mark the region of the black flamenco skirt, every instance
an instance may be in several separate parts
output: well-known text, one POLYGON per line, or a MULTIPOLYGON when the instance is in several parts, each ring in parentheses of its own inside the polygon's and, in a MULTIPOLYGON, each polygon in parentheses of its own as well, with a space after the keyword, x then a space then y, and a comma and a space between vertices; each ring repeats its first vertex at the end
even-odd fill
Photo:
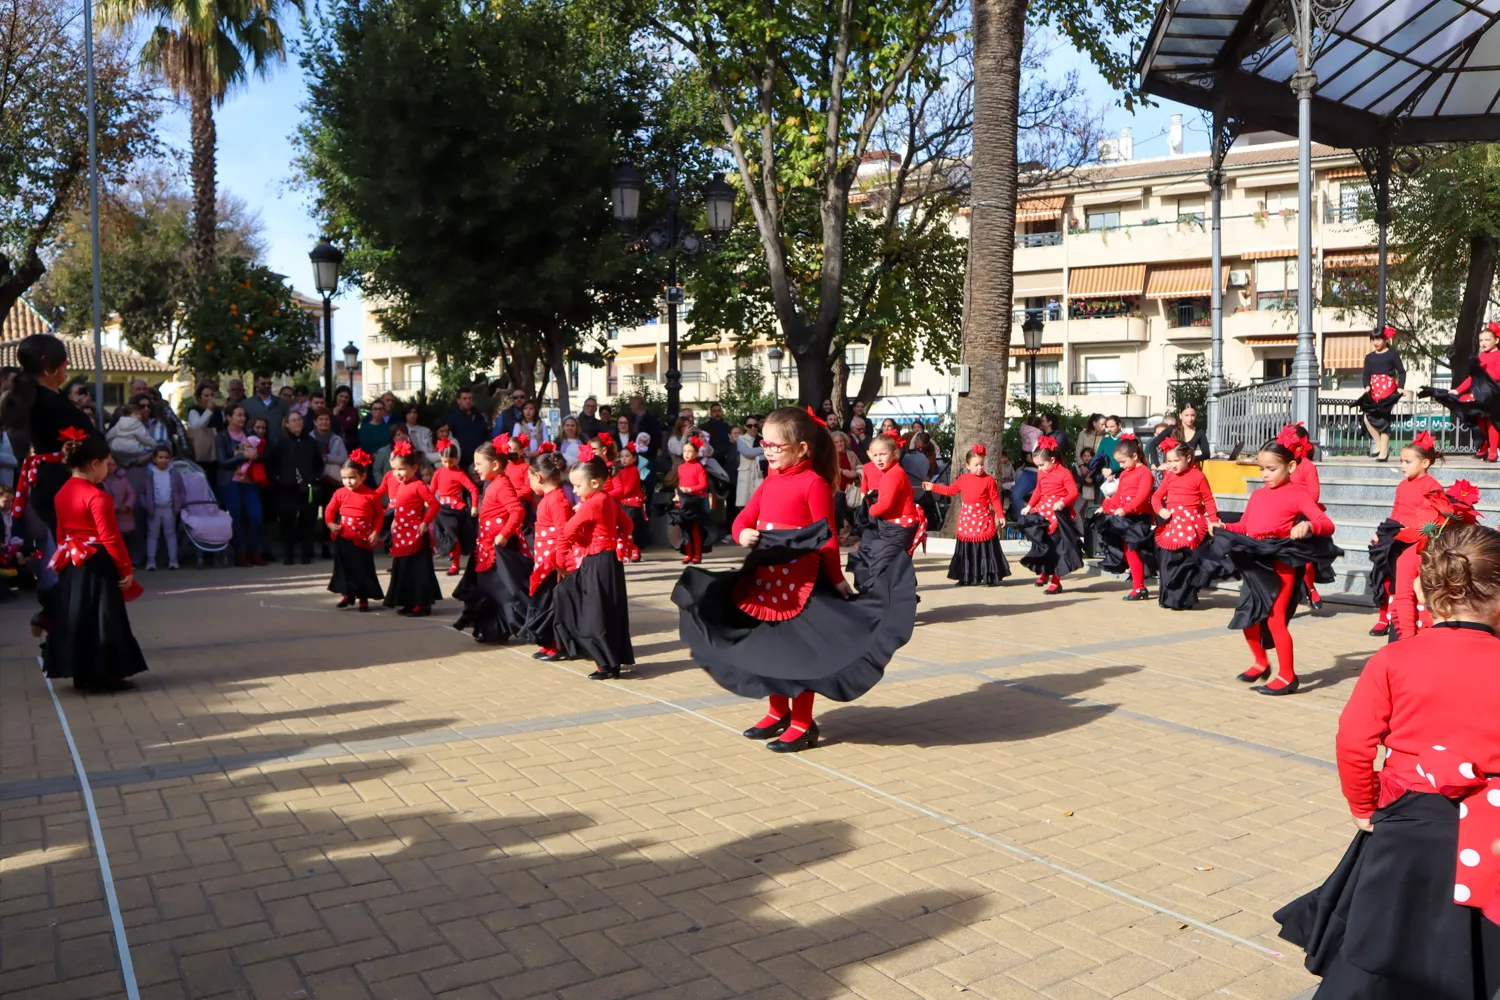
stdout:
POLYGON ((1197 606, 1203 581, 1195 549, 1175 549, 1157 548, 1159 582, 1158 591, 1158 602, 1161 607, 1176 610, 1190 610, 1197 606))
POLYGON ((1056 531, 1049 531, 1050 521, 1042 515, 1033 513, 1023 515, 1016 523, 1023 536, 1031 543, 1031 550, 1019 560, 1028 570, 1039 575, 1066 575, 1083 568, 1082 541, 1076 524, 1066 511, 1060 511, 1056 531))
POLYGON ((524 619, 516 634, 520 638, 546 649, 558 649, 556 626, 556 592, 558 584, 554 574, 549 574, 546 580, 539 585, 535 593, 528 593, 528 603, 524 619))
POLYGON ((328 589, 332 593, 367 600, 381 600, 385 595, 377 574, 373 552, 357 545, 347 538, 338 535, 333 541, 333 570, 328 589))
POLYGON ((1151 514, 1130 515, 1106 514, 1101 510, 1095 512, 1090 518, 1101 552, 1099 568, 1102 572, 1114 574, 1128 573, 1129 568, 1125 558, 1125 548, 1135 549, 1142 559, 1148 577, 1156 575, 1158 568, 1158 552, 1155 540, 1155 520, 1151 514))
POLYGON ((101 687, 149 669, 132 631, 116 565, 106 552, 98 551, 79 566, 67 565, 60 574, 57 586, 49 594, 48 606, 52 615, 52 626, 43 647, 44 672, 48 678, 73 678, 74 686, 84 690, 101 687))
POLYGON ((864 523, 857 548, 847 557, 846 572, 852 576, 855 588, 861 592, 875 586, 878 579, 889 572, 893 561, 903 560, 910 562, 910 550, 917 530, 915 526, 904 527, 878 518, 870 518, 864 523))
POLYGON ((680 634, 694 658, 720 686, 743 697, 759 699, 775 694, 792 698, 809 690, 835 701, 848 702, 860 697, 879 681, 888 662, 911 637, 916 613, 916 575, 910 558, 887 558, 882 572, 852 599, 845 599, 821 577, 797 617, 774 622, 757 619, 740 610, 733 594, 740 577, 766 566, 786 564, 818 550, 831 537, 828 523, 824 521, 801 529, 762 531, 757 545, 747 555, 741 569, 715 573, 696 567, 686 568, 673 591, 672 600, 680 608, 680 634))
POLYGON ((961 585, 979 585, 994 586, 1002 582, 1011 572, 1008 562, 1000 546, 1000 540, 998 534, 985 541, 971 541, 957 540, 947 576, 961 585))
POLYGON ((1500 991, 1500 927, 1486 920, 1479 909, 1454 903, 1455 859, 1458 849, 1458 802, 1433 793, 1409 792, 1374 814, 1374 833, 1359 832, 1327 882, 1274 913, 1283 938, 1306 949, 1306 969, 1324 978, 1317 992, 1318 1000, 1486 1000, 1500 991))
POLYGON ((590 660, 602 669, 615 669, 635 662, 630 633, 627 593, 624 567, 612 550, 587 556, 577 570, 559 582, 553 595, 555 630, 558 645, 568 658, 590 660))
POLYGON ((1371 426, 1379 433, 1388 433, 1392 425, 1394 408, 1401 399, 1401 392, 1394 392, 1380 400, 1374 400, 1368 390, 1354 403, 1371 426))
POLYGON ((1367 591, 1377 609, 1384 604, 1388 586, 1393 587, 1396 576, 1395 569, 1397 560, 1412 543, 1399 541, 1395 537, 1405 528, 1400 522, 1387 518, 1375 529, 1376 541, 1368 546, 1370 565, 1367 580, 1367 591))
POLYGON ((632 540, 637 548, 644 548, 650 543, 647 535, 647 521, 645 509, 641 506, 635 506, 621 505, 632 523, 632 540))
POLYGON ((1257 625, 1262 626, 1262 646, 1270 649, 1273 645, 1269 629, 1265 628, 1280 588, 1280 579, 1272 564, 1279 562, 1294 570, 1293 594, 1287 609, 1287 621, 1294 615, 1305 594, 1305 566, 1313 565, 1317 584, 1334 581, 1333 563, 1344 554, 1327 536, 1309 536, 1303 539, 1277 538, 1257 539, 1238 533, 1220 530, 1194 550, 1204 585, 1232 578, 1240 579, 1239 601, 1228 627, 1237 631, 1257 625))
POLYGON ((711 504, 709 498, 677 494, 680 501, 668 507, 668 524, 681 528, 683 536, 677 550, 685 553, 689 531, 695 526, 699 529, 702 544, 700 555, 708 553, 723 536, 722 526, 711 520, 711 504))
POLYGON ((475 549, 477 530, 477 520, 466 510, 459 510, 443 507, 439 511, 434 523, 434 551, 441 555, 448 555, 457 547, 461 547, 461 552, 472 553, 475 549))
POLYGON ((425 541, 420 550, 413 555, 393 557, 390 584, 383 602, 386 607, 401 608, 429 608, 443 596, 434 569, 432 549, 425 541))
POLYGON ((1475 357, 1471 362, 1470 371, 1471 386, 1466 394, 1472 397, 1466 402, 1450 389, 1428 386, 1418 391, 1420 397, 1433 399, 1448 409, 1460 423, 1469 428, 1475 428, 1483 418, 1500 424, 1500 385, 1492 378, 1475 357))

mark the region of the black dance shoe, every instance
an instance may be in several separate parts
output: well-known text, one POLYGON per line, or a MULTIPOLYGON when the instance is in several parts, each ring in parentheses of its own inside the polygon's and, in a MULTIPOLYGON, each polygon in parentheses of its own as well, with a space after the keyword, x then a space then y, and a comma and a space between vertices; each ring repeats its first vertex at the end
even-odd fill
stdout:
POLYGON ((817 725, 814 721, 805 732, 795 739, 790 741, 775 739, 766 744, 767 748, 773 752, 780 753, 793 753, 816 747, 819 739, 819 730, 817 725))
POLYGON ((91 693, 110 694, 137 690, 136 684, 126 679, 114 679, 101 681, 82 686, 82 690, 91 693))
POLYGON ((1122 601, 1144 601, 1150 599, 1149 591, 1145 588, 1132 591, 1122 597, 1122 601))
POLYGON ((1323 608, 1323 602, 1321 597, 1309 598, 1309 605, 1311 610, 1315 612, 1321 611, 1323 608))
POLYGON ((1035 586, 1042 587, 1046 585, 1047 581, 1047 576, 1044 575, 1037 578, 1035 582, 1035 586))
POLYGON ((561 651, 555 650, 550 651, 544 650, 538 650, 531 655, 535 659, 546 662, 553 662, 561 660, 564 658, 561 651))
POLYGON ((1246 671, 1237 676, 1236 679, 1242 682, 1254 684, 1266 678, 1270 673, 1269 666, 1267 668, 1258 672, 1246 671))
POLYGON ((37 612, 31 618, 29 624, 32 637, 40 637, 50 632, 51 624, 43 612, 37 612))
POLYGON ((399 607, 395 609, 398 616, 407 616, 411 614, 411 609, 406 607, 399 607))
POLYGON ((1387 636, 1392 627, 1390 622, 1380 622, 1369 630, 1369 635, 1376 637, 1383 637, 1387 636))
POLYGON ((1045 595, 1055 595, 1063 592, 1063 586, 1059 583, 1051 583, 1043 591, 1045 595))
POLYGON ((345 609, 351 607, 355 603, 355 599, 349 596, 345 596, 340 600, 336 606, 339 609, 345 609))
POLYGON ((588 675, 588 679, 595 680, 620 679, 620 668, 616 667, 598 667, 588 675))
POLYGON ((1273 696, 1277 696, 1290 695, 1296 693, 1300 685, 1300 678, 1294 678, 1291 682, 1284 686, 1279 688, 1274 688, 1269 685, 1263 685, 1252 688, 1254 692, 1262 695, 1273 696))
POLYGON ((779 736, 786 731, 790 724, 791 718, 789 713, 782 716, 771 725, 766 727, 754 726, 743 731, 742 735, 748 739, 757 740, 766 740, 779 736))

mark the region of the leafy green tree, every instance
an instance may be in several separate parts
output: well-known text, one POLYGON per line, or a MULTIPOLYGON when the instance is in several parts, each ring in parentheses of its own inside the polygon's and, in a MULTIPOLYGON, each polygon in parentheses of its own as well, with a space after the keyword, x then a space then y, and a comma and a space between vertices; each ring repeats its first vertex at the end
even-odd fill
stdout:
POLYGON ((451 0, 339 0, 322 26, 311 29, 303 59, 310 90, 301 164, 330 232, 347 247, 352 280, 379 306, 382 329, 395 340, 426 349, 457 369, 487 369, 497 356, 508 381, 536 395, 538 380, 558 379, 558 398, 567 409, 566 362, 603 363, 603 331, 653 316, 660 283, 648 254, 628 254, 612 222, 607 194, 610 173, 622 154, 616 138, 641 133, 645 73, 612 28, 552 0, 525 0, 500 8, 451 0))
POLYGON ((309 366, 320 349, 320 326, 313 316, 298 306, 283 278, 265 267, 237 257, 221 256, 218 269, 186 318, 187 341, 179 357, 193 371, 206 375, 267 371, 277 374, 295 373, 309 366))
MULTIPOLYGON (((46 272, 45 258, 70 210, 88 193, 86 85, 82 39, 76 29, 77 5, 59 0, 0 0, 0 183, 0 316, 7 315, 17 300, 46 272)), ((155 129, 161 106, 136 76, 119 44, 106 38, 96 44, 96 116, 100 167, 105 180, 119 179, 137 159, 151 156, 158 148, 155 129)))
MULTIPOLYGON (((201 285, 214 275, 217 231, 216 134, 213 112, 232 88, 244 84, 252 74, 263 76, 286 58, 279 18, 286 9, 280 0, 99 0, 100 19, 124 30, 140 23, 150 25, 140 56, 142 66, 161 74, 176 96, 188 98, 190 107, 194 266, 195 278, 201 285)), ((289 0, 299 14, 303 9, 302 0, 289 0)))
POLYGON ((723 406, 726 420, 731 424, 742 424, 746 417, 752 415, 764 415, 770 412, 775 402, 772 394, 766 390, 764 375, 759 367, 752 364, 739 364, 720 383, 719 403, 723 406))

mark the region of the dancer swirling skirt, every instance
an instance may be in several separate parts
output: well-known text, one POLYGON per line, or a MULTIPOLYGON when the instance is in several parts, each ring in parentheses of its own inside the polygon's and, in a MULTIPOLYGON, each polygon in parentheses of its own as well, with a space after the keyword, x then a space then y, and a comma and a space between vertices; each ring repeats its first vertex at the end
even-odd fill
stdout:
POLYGON ((1430 385, 1419 390, 1419 396, 1433 399, 1449 409, 1462 425, 1473 429, 1478 437, 1476 457, 1492 463, 1500 459, 1500 323, 1491 322, 1478 336, 1479 352, 1471 361, 1468 378, 1450 390, 1430 385))
POLYGON ((393 514, 390 536, 390 550, 392 557, 390 586, 383 602, 385 606, 396 608, 400 614, 421 617, 430 615, 433 603, 441 598, 441 590, 436 577, 428 527, 437 515, 439 506, 431 491, 417 476, 418 466, 408 444, 401 442, 396 446, 407 450, 393 454, 393 470, 399 482, 391 507, 393 514))
POLYGON ((592 458, 579 463, 571 474, 573 484, 582 501, 563 531, 563 544, 584 554, 576 570, 565 574, 553 592, 555 637, 561 651, 567 658, 593 660, 596 668, 590 679, 617 679, 622 667, 636 662, 631 638, 624 566, 620 556, 620 543, 629 541, 633 526, 626 512, 604 489, 608 469, 601 458, 592 458))
POLYGON ((1049 435, 1039 439, 1032 453, 1032 461, 1038 467, 1037 483, 1016 525, 1031 545, 1030 551, 1021 558, 1022 565, 1038 575, 1036 585, 1045 587, 1047 595, 1062 592, 1061 577, 1084 567, 1082 541, 1076 523, 1074 505, 1079 496, 1078 487, 1070 472, 1055 459, 1056 443, 1049 435))
POLYGON ((478 519, 475 550, 453 596, 464 603, 464 610, 454 627, 458 629, 472 628, 475 641, 482 643, 501 643, 522 630, 530 607, 529 579, 533 566, 522 530, 526 511, 510 480, 503 474, 500 459, 493 445, 485 443, 476 450, 475 465, 485 481, 478 519))
POLYGON ((959 586, 976 585, 997 586, 1010 574, 1010 567, 1000 547, 999 528, 1006 522, 995 479, 985 471, 984 464, 987 451, 983 444, 975 444, 965 458, 965 471, 950 485, 928 482, 923 484, 925 489, 946 496, 960 495, 961 505, 955 536, 955 547, 947 576, 959 586))
POLYGON ((1144 585, 1137 587, 1135 571, 1128 558, 1131 553, 1139 559, 1141 580, 1158 574, 1158 564, 1153 517, 1149 514, 1108 513, 1102 508, 1089 517, 1100 545, 1099 571, 1117 575, 1130 574, 1132 583, 1132 594, 1145 590, 1144 585))
POLYGON ((1195 551, 1206 539, 1211 524, 1219 519, 1216 503, 1205 476, 1196 465, 1193 450, 1168 438, 1162 444, 1167 466, 1160 484, 1152 497, 1152 505, 1158 519, 1155 535, 1159 576, 1159 606, 1175 610, 1186 610, 1195 608, 1204 582, 1195 551))

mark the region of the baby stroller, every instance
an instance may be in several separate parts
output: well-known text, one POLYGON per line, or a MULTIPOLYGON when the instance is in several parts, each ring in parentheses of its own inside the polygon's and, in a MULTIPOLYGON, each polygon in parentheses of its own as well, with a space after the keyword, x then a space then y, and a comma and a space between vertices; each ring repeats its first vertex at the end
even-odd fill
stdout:
POLYGON ((186 498, 180 518, 181 533, 198 553, 197 564, 200 569, 205 567, 205 554, 209 565, 216 564, 216 555, 227 550, 233 538, 233 522, 230 514, 221 507, 202 468, 190 460, 178 459, 173 465, 181 474, 184 482, 186 498))

